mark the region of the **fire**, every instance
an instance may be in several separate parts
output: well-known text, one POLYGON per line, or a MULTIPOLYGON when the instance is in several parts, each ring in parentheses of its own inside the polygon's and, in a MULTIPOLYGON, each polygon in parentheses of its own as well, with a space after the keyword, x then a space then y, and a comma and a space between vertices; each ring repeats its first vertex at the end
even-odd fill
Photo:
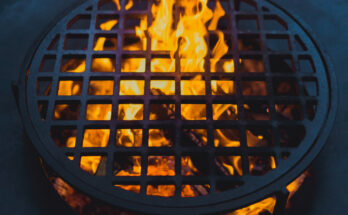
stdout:
MULTIPOLYGON (((152 51, 165 51, 170 54, 166 57, 153 57, 150 66, 151 72, 176 72, 178 64, 181 72, 205 73, 208 64, 211 72, 234 73, 234 59, 222 59, 229 52, 224 33, 218 29, 219 19, 225 15, 225 11, 218 0, 213 10, 208 7, 207 0, 159 0, 151 9, 153 20, 152 24, 148 26, 146 15, 140 18, 140 24, 134 28, 136 36, 140 42, 124 45, 123 51, 146 50, 148 39, 152 39, 150 46, 152 51), (210 54, 207 39, 209 30, 216 33, 218 39, 210 54), (180 62, 175 61, 180 58, 180 62)), ((175 176, 175 159, 171 156, 148 156, 147 176, 175 176)), ((185 96, 206 96, 206 82, 201 74, 180 82, 180 95, 185 96)), ((116 147, 142 147, 142 129, 117 129, 116 142, 116 147)), ((108 129, 87 129, 84 134, 83 141, 83 147, 107 147, 110 132, 108 129)), ((132 104, 118 104, 117 120, 143 120, 143 104, 132 104)), ((181 104, 181 116, 183 120, 207 120, 206 104, 181 104)), ((112 104, 88 104, 86 114, 86 120, 111 120, 112 104)), ((145 80, 120 80, 119 96, 140 96, 144 95, 145 80)), ((236 104, 213 104, 213 120, 238 120, 238 108, 236 104)), ((215 129, 214 147, 240 147, 239 136, 224 129, 215 129)), ((226 175, 243 175, 241 156, 224 156, 217 158, 226 175)), ((150 80, 150 94, 155 95, 175 95, 175 80, 150 80)), ((171 147, 173 141, 161 129, 149 129, 148 147, 171 147)), ((236 92, 233 80, 211 80, 212 95, 234 95, 236 92)), ((146 66, 145 58, 130 57, 122 59, 121 72, 145 72, 146 66)), ((106 81, 100 82, 92 79, 89 84, 89 95, 113 95, 114 81, 106 81)), ((83 156, 80 164, 81 168, 93 175, 97 173, 104 161, 102 156, 83 156)), ((270 197, 254 205, 236 211, 231 214, 254 214, 260 209, 274 210, 275 198, 270 197)), ((175 195, 175 185, 147 185, 146 194, 167 197, 175 195)), ((141 157, 134 156, 129 158, 132 167, 113 173, 117 176, 141 176, 141 157)), ((110 72, 115 70, 114 59, 106 58, 93 58, 92 63, 92 70, 99 72, 110 72)), ((81 90, 81 85, 77 85, 72 82, 67 82, 59 85, 58 95, 62 96, 75 95, 81 90)), ((186 170, 185 175, 200 175, 200 169, 196 167, 193 158, 186 157, 181 160, 182 168, 186 170)), ((85 60, 79 63, 73 61, 66 64, 65 72, 84 72, 86 64, 85 60)), ((206 145, 208 135, 199 129, 192 129, 188 132, 190 137, 202 136, 201 145, 206 145)), ((248 146, 255 147, 261 144, 260 137, 248 131, 247 136, 248 146)), ((104 51, 107 38, 99 37, 95 42, 94 51, 104 51)), ((182 190, 182 196, 187 197, 198 196, 191 185, 185 185, 182 190)), ((116 19, 100 24, 100 30, 109 31, 119 23, 116 19)), ((140 185, 114 185, 123 189, 135 192, 140 192, 140 185)), ((250 169, 261 168, 254 159, 249 159, 250 169)), ((60 108, 55 110, 55 116, 58 120, 65 107, 60 108)), ((275 160, 271 156, 269 163, 271 169, 276 168, 275 160)), ((70 148, 75 146, 75 139, 69 139, 67 144, 70 148)), ((129 1, 124 9, 128 10, 133 7, 133 1, 129 1)), ((119 0, 114 0, 117 10, 121 8, 119 0)), ((175 111, 171 106, 167 106, 167 113, 175 111)), ((157 119, 152 113, 150 119, 157 119)))
POLYGON ((309 173, 310 172, 306 171, 299 176, 299 177, 289 184, 286 188, 289 192, 289 195, 287 203, 287 208, 289 208, 291 204, 290 205, 290 200, 295 194, 301 186, 309 174, 309 173))
POLYGON ((273 214, 274 209, 276 202, 276 198, 274 197, 270 197, 261 201, 246 207, 226 214, 227 215, 257 215, 261 213, 267 211, 271 213, 269 214, 273 214))

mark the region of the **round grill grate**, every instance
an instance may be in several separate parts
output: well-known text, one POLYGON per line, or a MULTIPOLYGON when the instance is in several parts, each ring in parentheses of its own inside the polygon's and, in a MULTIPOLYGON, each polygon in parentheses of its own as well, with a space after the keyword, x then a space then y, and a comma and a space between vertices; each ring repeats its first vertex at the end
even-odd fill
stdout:
MULTIPOLYGON (((334 107, 332 78, 320 51, 302 26, 284 11, 269 1, 220 1, 226 13, 219 21, 216 30, 209 31, 205 38, 209 51, 204 60, 204 71, 186 71, 177 52, 172 60, 167 51, 151 51, 151 41, 148 35, 145 47, 129 48, 130 44, 138 44, 135 27, 145 20, 150 27, 153 20, 151 13, 152 1, 136 1, 128 11, 124 9, 129 2, 120 1, 120 8, 111 1, 87 1, 57 23, 41 42, 33 57, 23 85, 21 111, 30 137, 44 159, 56 172, 75 187, 90 195, 122 208, 151 213, 205 213, 220 212, 241 207, 276 193, 302 172, 322 147, 329 129, 334 107), (212 67, 211 55, 221 31, 230 50, 212 67), (171 71, 158 72, 153 64, 174 61, 171 71), (203 92, 194 93, 189 90, 191 86, 203 92), (233 61, 232 68, 226 69, 225 64, 233 61), (113 23, 112 28, 105 27, 102 23, 113 23), (164 94, 161 85, 170 87, 164 94), (98 49, 100 41, 103 45, 102 50, 98 49), (99 67, 106 62, 109 67, 99 67)), ((209 1, 208 6, 214 9, 216 1, 209 1)))

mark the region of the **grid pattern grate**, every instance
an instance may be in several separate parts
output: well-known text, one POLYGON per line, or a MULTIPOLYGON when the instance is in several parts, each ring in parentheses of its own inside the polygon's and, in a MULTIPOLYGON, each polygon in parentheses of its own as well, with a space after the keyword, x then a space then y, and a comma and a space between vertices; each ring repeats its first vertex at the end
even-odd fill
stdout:
MULTIPOLYGON (((219 20, 218 30, 224 33, 229 52, 220 60, 234 60, 233 72, 219 71, 215 72, 210 68, 211 53, 218 31, 209 31, 205 39, 210 49, 204 61, 204 72, 181 71, 181 60, 176 53, 173 71, 155 72, 151 64, 153 59, 161 58, 170 60, 168 51, 151 51, 151 39, 147 38, 146 50, 127 50, 127 43, 136 42, 134 26, 139 24, 139 17, 147 17, 147 26, 152 24, 151 8, 153 1, 134 1, 134 8, 126 11, 127 1, 121 1, 121 10, 108 10, 107 1, 90 1, 91 6, 68 18, 58 26, 58 32, 51 33, 33 62, 29 75, 28 90, 28 95, 38 106, 40 123, 52 138, 74 165, 79 167, 88 156, 99 161, 92 174, 102 177, 112 185, 146 195, 153 189, 163 189, 172 190, 169 196, 186 197, 182 190, 189 186, 201 195, 212 194, 253 184, 272 172, 276 179, 278 169, 286 169, 292 165, 292 155, 304 149, 302 145, 313 145, 316 130, 312 127, 323 119, 326 107, 322 107, 327 97, 324 88, 328 89, 325 72, 319 58, 313 55, 314 46, 299 32, 291 29, 287 22, 264 6, 263 1, 220 1, 227 14, 219 20), (151 86, 153 81, 165 81, 172 84, 172 90, 166 95, 157 95, 151 86), (149 173, 157 157, 166 160, 169 169, 166 174, 149 173), (135 137, 130 147, 120 144, 120 131, 129 128, 135 137), (124 112, 129 104, 142 107, 135 120, 125 120, 124 112), (168 137, 169 142, 154 148, 149 141, 152 132, 168 137), (136 71, 132 68, 125 68, 124 63, 129 57, 145 63, 144 71, 136 71), (185 94, 183 87, 191 84, 202 84, 203 93, 196 95, 185 94), (135 93, 122 94, 127 81, 137 82, 141 89, 135 93), (128 176, 119 176, 117 172, 133 166, 135 161, 141 164, 141 170, 134 171, 128 176), (232 135, 232 147, 216 142, 220 133, 232 135), (103 135, 103 140, 90 147, 86 141, 86 135, 103 135), (232 86, 230 91, 217 91, 215 86, 224 81, 232 86), (89 117, 89 112, 101 107, 110 114, 89 117), (199 171, 192 174, 183 163, 191 159, 199 171), (103 30, 100 24, 117 19, 117 24, 110 30, 103 30), (236 161, 233 174, 221 161, 230 159, 236 161), (102 51, 96 49, 96 42, 100 38, 106 38, 107 42, 102 51), (225 118, 216 115, 216 110, 227 105, 225 118), (98 61, 111 61, 109 68, 98 68, 98 61), (152 113, 163 109, 167 114, 153 118, 152 113), (183 112, 188 107, 194 109, 188 118, 183 112), (68 92, 60 89, 64 85, 70 85, 72 90, 68 92), (103 92, 95 92, 94 87, 103 86, 103 92), (200 83, 192 82, 195 76, 201 77, 200 83), (133 164, 123 164, 125 160, 132 160, 133 164)), ((214 7, 216 1, 210 1, 208 5, 214 7)))

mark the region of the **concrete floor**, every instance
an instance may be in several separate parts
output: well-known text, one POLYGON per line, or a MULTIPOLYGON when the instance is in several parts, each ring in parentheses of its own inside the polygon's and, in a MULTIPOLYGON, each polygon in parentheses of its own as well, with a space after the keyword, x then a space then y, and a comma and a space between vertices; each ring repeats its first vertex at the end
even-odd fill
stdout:
MULTIPOLYGON (((20 72, 25 53, 28 53, 34 40, 38 38, 44 29, 51 24, 52 20, 46 17, 55 17, 82 0, 1 0, 0 5, 0 69, 0 127, 1 148, 0 153, 0 214, 53 215, 71 214, 70 209, 59 199, 49 193, 53 192, 45 181, 39 165, 39 160, 34 158, 36 153, 30 144, 25 142, 25 138, 15 102, 11 89, 11 81, 16 80, 20 72)), ((312 176, 299 198, 292 214, 301 215, 343 215, 348 214, 348 200, 347 196, 348 190, 348 131, 348 100, 346 96, 348 92, 348 61, 346 56, 348 51, 348 1, 344 0, 278 0, 276 1, 290 12, 295 14, 311 27, 315 35, 324 46, 324 50, 330 55, 337 75, 339 94, 339 105, 335 125, 324 149, 312 165, 312 176)))

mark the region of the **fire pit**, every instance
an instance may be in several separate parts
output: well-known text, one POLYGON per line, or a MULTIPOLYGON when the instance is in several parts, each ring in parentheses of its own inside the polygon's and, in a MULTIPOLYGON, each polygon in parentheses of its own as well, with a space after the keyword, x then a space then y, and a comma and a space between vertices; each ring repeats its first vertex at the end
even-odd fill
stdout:
POLYGON ((270 1, 237 0, 233 1, 181 0, 142 1, 92 0, 83 4, 61 20, 43 39, 35 52, 27 71, 20 81, 19 93, 21 112, 28 135, 45 162, 60 177, 75 188, 92 197, 122 209, 151 214, 194 214, 221 213, 236 210, 233 214, 265 212, 279 214, 283 212, 289 195, 297 189, 299 181, 287 186, 304 171, 322 147, 333 122, 336 103, 332 75, 322 54, 306 29, 289 14, 270 1), (259 201, 258 206, 240 209, 259 201))

